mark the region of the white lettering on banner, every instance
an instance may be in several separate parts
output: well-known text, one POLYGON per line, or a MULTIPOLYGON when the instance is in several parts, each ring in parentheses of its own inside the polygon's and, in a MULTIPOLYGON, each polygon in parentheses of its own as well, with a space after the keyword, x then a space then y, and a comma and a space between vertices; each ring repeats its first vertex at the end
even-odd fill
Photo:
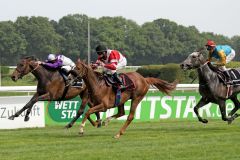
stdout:
POLYGON ((228 113, 234 108, 234 104, 232 103, 228 103, 226 106, 226 113, 228 113))
MULTIPOLYGON (((18 110, 16 106, 12 107, 14 108, 0 107, 0 118, 7 118, 11 116, 16 113, 19 109, 18 110)), ((39 107, 35 105, 34 105, 29 115, 30 116, 40 116, 40 107, 39 107)), ((26 110, 21 114, 18 116, 25 117, 26 113, 26 110)))
POLYGON ((151 101, 150 110, 150 119, 154 119, 155 109, 156 105, 156 101, 160 101, 160 97, 159 96, 156 96, 152 97, 147 97, 146 101, 147 99, 149 101, 150 100, 151 101))
POLYGON ((76 117, 76 112, 78 111, 74 110, 63 110, 62 113, 61 119, 64 119, 69 118, 67 119, 72 118, 76 117))
POLYGON ((187 102, 185 111, 183 117, 183 118, 187 118, 188 114, 192 114, 193 117, 196 117, 196 114, 194 112, 193 107, 196 106, 196 101, 195 96, 189 96, 189 98, 187 102))
MULTIPOLYGON (((226 103, 226 117, 227 116, 228 116, 227 112, 228 113, 234 108, 234 104, 232 103, 226 103)), ((217 116, 218 117, 222 117, 219 107, 217 107, 216 117, 217 116)))
POLYGON ((109 117, 114 115, 114 108, 110 108, 112 109, 108 109, 106 112, 106 117, 109 117))
MULTIPOLYGON (((135 119, 157 119, 178 118, 190 118, 194 117, 195 118, 197 117, 193 109, 196 105, 197 101, 196 100, 197 96, 146 96, 148 97, 144 97, 142 101, 138 104, 135 115, 135 119), (148 116, 145 114, 149 112, 148 116)), ((199 109, 199 113, 203 118, 204 116, 211 117, 221 117, 218 107, 215 110, 215 104, 210 103, 199 109)), ((101 118, 105 118, 104 116, 108 117, 114 115, 112 114, 117 113, 117 108, 113 109, 109 109, 106 113, 101 113, 101 118)), ((227 103, 226 110, 228 112, 232 109, 234 105, 231 103, 227 103)), ((129 114, 127 114, 117 119, 120 120, 126 120, 128 115, 129 114)), ((130 110, 130 106, 125 106, 125 111, 130 110)), ((128 101, 127 104, 131 103, 131 101, 128 101)))
MULTIPOLYGON (((3 97, 2 99, 1 97, 0 112, 0 129, 12 129, 19 128, 38 127, 45 127, 44 107, 44 102, 37 102, 37 103, 33 105, 30 115, 30 120, 27 122, 24 121, 24 118, 26 114, 26 111, 25 111, 13 120, 9 120, 8 118, 14 114, 22 108, 25 104, 26 103, 18 103, 18 99, 20 99, 20 98, 15 98, 14 96, 15 104, 5 104, 9 101, 12 101, 12 97, 3 97)), ((27 102, 31 97, 21 97, 21 100, 22 102, 22 99, 26 99, 27 102)))
POLYGON ((203 107, 199 109, 199 112, 200 116, 203 116, 203 112, 205 112, 207 117, 211 117, 211 114, 210 109, 212 104, 210 103, 209 103, 203 107))
POLYGON ((76 110, 79 104, 79 101, 59 101, 61 102, 55 101, 55 109, 63 109, 67 110, 68 109, 76 110))
POLYGON ((185 101, 186 100, 186 96, 174 96, 174 100, 177 101, 176 112, 176 118, 180 118, 181 114, 182 101, 185 101))
POLYGON ((168 100, 172 100, 172 97, 170 96, 166 96, 162 97, 162 99, 161 103, 162 102, 161 104, 163 109, 165 109, 167 111, 166 114, 164 114, 160 115, 160 118, 165 119, 170 117, 172 113, 171 107, 165 102, 168 100))

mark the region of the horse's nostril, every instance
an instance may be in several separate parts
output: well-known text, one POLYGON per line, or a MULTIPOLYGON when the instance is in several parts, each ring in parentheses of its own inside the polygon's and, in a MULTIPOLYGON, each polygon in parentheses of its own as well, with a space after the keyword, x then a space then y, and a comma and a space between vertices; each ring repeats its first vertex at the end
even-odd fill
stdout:
POLYGON ((16 76, 11 76, 11 79, 14 81, 16 81, 16 76))

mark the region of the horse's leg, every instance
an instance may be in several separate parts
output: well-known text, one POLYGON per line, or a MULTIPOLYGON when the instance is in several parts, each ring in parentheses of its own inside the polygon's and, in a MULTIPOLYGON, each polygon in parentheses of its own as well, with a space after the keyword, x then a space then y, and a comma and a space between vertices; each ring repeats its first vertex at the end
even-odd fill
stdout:
MULTIPOLYGON (((29 108, 33 108, 32 107, 37 101, 36 100, 38 96, 38 93, 35 93, 28 103, 21 109, 13 115, 8 118, 8 119, 13 120, 14 120, 14 118, 19 116, 22 112, 29 108)), ((28 121, 29 119, 30 118, 26 118, 26 115, 24 121, 28 121)))
POLYGON ((116 119, 124 115, 125 115, 124 106, 124 104, 123 104, 119 106, 118 107, 118 113, 112 116, 108 117, 107 117, 105 121, 103 121, 102 125, 105 126, 107 126, 110 122, 112 119, 116 119))
POLYGON ((233 119, 231 116, 230 118, 226 116, 226 107, 225 100, 219 100, 219 103, 218 103, 222 117, 223 122, 224 121, 228 121, 230 124, 233 119))
MULTIPOLYGON (((94 122, 89 115, 88 119, 89 121, 94 127, 98 126, 96 127, 100 128, 102 124, 101 125, 100 113, 99 112, 95 112, 95 114, 97 118, 98 119, 94 122)), ((90 109, 93 105, 89 100, 88 104, 90 107, 90 109)))
POLYGON ((65 127, 66 129, 67 127, 67 129, 72 127, 73 125, 77 120, 84 112, 86 105, 88 101, 88 97, 83 96, 83 98, 81 95, 82 102, 80 108, 78 110, 77 114, 70 123, 68 123, 65 127))
POLYGON ((86 121, 92 113, 101 112, 101 111, 105 111, 103 103, 100 104, 95 106, 89 109, 88 110, 85 114, 85 115, 80 126, 80 130, 79 134, 81 134, 81 136, 84 132, 83 128, 84 128, 86 121))
POLYGON ((235 96, 230 99, 232 100, 234 104, 234 108, 232 110, 228 115, 232 118, 230 121, 227 122, 230 124, 231 124, 233 120, 239 116, 239 114, 235 112, 240 108, 240 103, 238 99, 237 100, 237 96, 235 96))
MULTIPOLYGON (((97 126, 99 129, 102 125, 100 117, 100 113, 98 112, 95 113, 95 114, 97 118, 97 122, 96 120, 97 124, 97 126)), ((90 116, 88 120, 91 119, 90 116)))
POLYGON ((134 117, 135 112, 137 107, 140 102, 144 97, 145 96, 141 96, 139 97, 138 97, 134 99, 132 99, 130 112, 128 117, 125 123, 118 133, 113 137, 116 138, 120 138, 121 134, 122 136, 123 134, 124 133, 126 129, 132 121, 134 117))
POLYGON ((203 123, 208 123, 208 120, 207 119, 203 119, 199 114, 198 109, 204 106, 210 102, 206 99, 205 98, 201 98, 197 105, 194 107, 194 111, 197 116, 199 121, 203 123))
POLYGON ((47 93, 38 97, 36 97, 35 102, 34 101, 33 99, 33 103, 34 102, 29 108, 28 108, 25 116, 24 121, 28 121, 30 118, 29 117, 29 113, 30 115, 33 105, 33 104, 37 102, 38 101, 42 101, 51 99, 50 98, 50 97, 49 93, 47 93))

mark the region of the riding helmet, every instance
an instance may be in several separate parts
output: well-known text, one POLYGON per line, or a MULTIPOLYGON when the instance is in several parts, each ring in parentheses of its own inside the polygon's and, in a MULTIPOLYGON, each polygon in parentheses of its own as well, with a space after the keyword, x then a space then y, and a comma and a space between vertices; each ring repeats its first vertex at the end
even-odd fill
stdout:
POLYGON ((98 45, 96 48, 96 52, 99 53, 99 52, 103 52, 107 51, 107 47, 106 47, 103 45, 98 45))
POLYGON ((205 46, 208 46, 215 47, 216 45, 217 44, 213 41, 212 40, 208 40, 205 46))
POLYGON ((54 54, 49 54, 48 57, 48 61, 54 61, 56 59, 56 55, 54 54))

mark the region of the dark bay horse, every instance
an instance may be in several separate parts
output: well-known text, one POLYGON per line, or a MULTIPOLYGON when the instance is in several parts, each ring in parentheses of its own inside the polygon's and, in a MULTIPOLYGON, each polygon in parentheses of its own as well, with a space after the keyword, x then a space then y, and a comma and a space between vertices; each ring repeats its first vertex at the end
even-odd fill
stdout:
MULTIPOLYGON (((55 101, 66 100, 71 99, 79 95, 82 100, 81 106, 80 107, 75 118, 66 126, 66 128, 70 128, 79 117, 83 114, 86 105, 88 102, 90 107, 91 106, 91 102, 89 102, 88 91, 85 84, 84 83, 82 87, 75 87, 69 86, 64 98, 63 96, 62 98, 65 87, 65 83, 63 78, 59 72, 60 71, 54 70, 50 70, 41 65, 40 66, 38 62, 34 57, 30 57, 22 58, 18 64, 11 77, 13 81, 16 81, 26 75, 30 73, 32 73, 36 78, 38 82, 37 85, 37 90, 36 92, 28 103, 20 110, 13 115, 8 118, 12 120, 16 117, 18 117, 21 113, 27 109, 26 115, 25 116, 24 121, 28 121, 29 119, 29 115, 34 104, 38 101, 55 101)), ((100 118, 99 113, 96 113, 97 118, 97 122, 92 121, 89 117, 89 120, 93 126, 99 126, 100 124, 100 118)))
MULTIPOLYGON (((90 94, 89 96, 94 106, 88 110, 85 115, 80 126, 80 134, 83 134, 83 129, 85 125, 86 120, 92 113, 101 112, 105 112, 107 109, 115 107, 115 99, 116 95, 111 86, 107 86, 104 80, 100 80, 96 75, 90 66, 86 65, 85 63, 80 60, 76 61, 76 70, 81 77, 82 77, 86 84, 90 94)), ((135 111, 139 103, 144 97, 149 89, 150 85, 154 85, 156 87, 162 92, 168 94, 176 88, 177 82, 169 83, 163 80, 155 78, 149 77, 150 78, 145 78, 136 72, 130 72, 125 74, 135 83, 135 88, 131 90, 126 90, 121 93, 121 99, 118 107, 119 112, 111 117, 117 118, 123 115, 124 111, 124 104, 127 100, 132 99, 131 104, 130 113, 124 125, 120 130, 115 136, 115 138, 119 138, 124 133, 126 129, 133 119, 135 111)))
MULTIPOLYGON (((194 111, 196 114, 198 118, 198 120, 204 123, 206 123, 209 121, 206 119, 204 119, 199 115, 198 110, 200 108, 211 102, 219 105, 219 106, 223 121, 228 121, 228 123, 231 123, 235 118, 239 116, 236 112, 239 108, 240 107, 240 103, 237 98, 237 95, 240 91, 240 86, 233 86, 232 94, 230 96, 226 96, 228 91, 226 85, 222 82, 219 79, 216 72, 214 70, 214 66, 212 66, 210 62, 206 61, 201 52, 192 52, 187 58, 180 66, 183 70, 197 69, 198 73, 199 83, 199 92, 202 96, 200 100, 196 106, 194 107, 194 111), (233 102, 235 106, 231 112, 229 114, 230 118, 226 116, 226 105, 225 103, 227 99, 231 99, 233 102)), ((240 72, 240 68, 236 69, 240 72)))

